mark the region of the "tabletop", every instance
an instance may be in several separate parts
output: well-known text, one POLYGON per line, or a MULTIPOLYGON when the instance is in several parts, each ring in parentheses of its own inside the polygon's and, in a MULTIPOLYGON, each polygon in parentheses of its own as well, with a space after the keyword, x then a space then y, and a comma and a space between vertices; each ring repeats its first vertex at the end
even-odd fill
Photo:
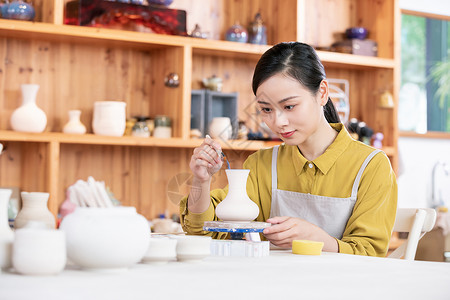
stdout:
POLYGON ((105 273, 83 270, 68 266, 63 272, 56 276, 25 276, 10 272, 3 272, 0 276, 0 299, 109 299, 272 299, 365 299, 450 299, 450 263, 417 261, 408 261, 397 259, 369 257, 332 253, 324 253, 319 256, 306 256, 293 254, 288 251, 272 251, 269 256, 260 258, 230 257, 209 257, 198 263, 180 262, 174 261, 164 265, 138 264, 126 271, 105 273))

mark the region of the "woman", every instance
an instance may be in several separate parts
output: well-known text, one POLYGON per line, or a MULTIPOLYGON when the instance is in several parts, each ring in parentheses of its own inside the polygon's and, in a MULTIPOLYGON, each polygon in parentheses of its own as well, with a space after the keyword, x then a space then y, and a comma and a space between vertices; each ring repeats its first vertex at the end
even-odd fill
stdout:
MULTIPOLYGON (((397 187, 395 175, 385 153, 352 139, 342 124, 328 95, 328 86, 323 66, 313 48, 303 43, 291 42, 276 45, 267 51, 258 62, 254 72, 252 88, 266 125, 283 140, 284 144, 268 149, 261 149, 247 158, 243 168, 251 170, 247 184, 247 194, 261 208, 257 221, 267 221, 273 225, 264 230, 264 235, 273 245, 290 248, 294 239, 304 239, 324 242, 323 251, 376 256, 385 256, 395 219, 397 203, 397 187)), ((221 168, 220 144, 206 137, 202 145, 195 149, 190 162, 190 167, 193 173, 193 181, 190 193, 180 204, 181 219, 184 229, 190 234, 202 234, 203 221, 217 220, 213 209, 226 195, 226 190, 210 190, 211 176, 221 168)))

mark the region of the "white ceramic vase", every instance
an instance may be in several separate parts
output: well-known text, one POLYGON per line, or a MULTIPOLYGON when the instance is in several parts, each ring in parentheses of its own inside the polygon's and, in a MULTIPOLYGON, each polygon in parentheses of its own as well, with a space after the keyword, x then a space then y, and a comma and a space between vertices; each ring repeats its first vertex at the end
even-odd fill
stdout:
POLYGON ((114 136, 121 136, 124 134, 126 126, 126 103, 118 101, 98 101, 94 103, 93 123, 92 124, 94 133, 99 135, 114 136))
POLYGON ((259 215, 259 209, 256 203, 255 203, 248 197, 246 189, 247 180, 250 170, 246 169, 228 169, 225 170, 229 184, 227 197, 219 203, 215 210, 217 217, 223 221, 252 221, 259 215))
POLYGON ((13 252, 12 263, 15 270, 19 273, 25 275, 55 275, 61 272, 64 268, 66 264, 66 249, 65 236, 64 232, 54 229, 48 229, 44 223, 36 222, 30 222, 23 228, 16 230, 13 248, 13 252))
POLYGON ((82 134, 86 133, 86 128, 82 122, 80 121, 81 111, 82 110, 69 110, 68 115, 69 113, 69 121, 65 125, 63 128, 63 132, 69 134, 82 134))
POLYGON ((210 136, 214 139, 219 139, 225 141, 231 139, 232 135, 232 127, 230 118, 226 117, 216 117, 212 119, 212 120, 209 127, 209 132, 210 136))
POLYGON ((63 230, 66 234, 67 255, 70 260, 77 265, 85 269, 106 271, 111 270, 123 270, 141 261, 148 249, 150 234, 150 227, 147 220, 142 216, 136 213, 136 208, 130 207, 96 208, 78 207, 74 212, 64 218, 60 225, 60 230, 63 230))
POLYGON ((14 225, 14 229, 24 228, 29 221, 35 221, 44 223, 50 229, 54 229, 56 225, 55 219, 53 215, 49 210, 47 206, 49 195, 49 193, 35 192, 21 192, 22 204, 22 208, 19 212, 15 220, 14 225))
POLYGON ((36 96, 39 88, 39 84, 22 84, 21 87, 23 101, 22 105, 13 112, 10 122, 13 130, 17 131, 26 132, 43 132, 47 124, 47 118, 45 112, 36 105, 36 96))
POLYGON ((8 219, 8 205, 10 197, 13 191, 9 189, 0 189, 0 270, 9 268, 11 265, 11 260, 12 248, 14 237, 14 233, 9 226, 8 219))

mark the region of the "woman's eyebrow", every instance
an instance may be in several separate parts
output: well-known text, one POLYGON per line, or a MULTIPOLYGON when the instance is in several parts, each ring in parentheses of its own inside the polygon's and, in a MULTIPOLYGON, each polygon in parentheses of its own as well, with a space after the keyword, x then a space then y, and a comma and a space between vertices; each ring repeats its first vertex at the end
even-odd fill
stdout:
MULTIPOLYGON (((283 99, 278 102, 278 103, 282 103, 287 101, 291 99, 299 97, 300 96, 290 96, 288 97, 283 99)), ((270 103, 263 100, 257 100, 257 103, 261 104, 265 104, 265 105, 273 103, 271 101, 270 103)))

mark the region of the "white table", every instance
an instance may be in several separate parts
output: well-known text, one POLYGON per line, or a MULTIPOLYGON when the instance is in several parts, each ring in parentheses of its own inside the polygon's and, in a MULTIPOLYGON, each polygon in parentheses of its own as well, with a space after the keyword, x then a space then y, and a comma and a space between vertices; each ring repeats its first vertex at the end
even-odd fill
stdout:
POLYGON ((0 299, 65 299, 87 300, 92 299, 182 299, 225 299, 229 300, 250 299, 362 299, 424 299, 429 300, 450 299, 450 263, 414 261, 325 253, 320 256, 307 256, 295 255, 285 251, 271 251, 270 257, 260 258, 210 257, 199 263, 175 262, 164 265, 155 265, 139 264, 127 271, 119 273, 103 273, 84 271, 73 268, 67 268, 60 275, 47 277, 27 276, 3 272, 0 276, 0 299))

